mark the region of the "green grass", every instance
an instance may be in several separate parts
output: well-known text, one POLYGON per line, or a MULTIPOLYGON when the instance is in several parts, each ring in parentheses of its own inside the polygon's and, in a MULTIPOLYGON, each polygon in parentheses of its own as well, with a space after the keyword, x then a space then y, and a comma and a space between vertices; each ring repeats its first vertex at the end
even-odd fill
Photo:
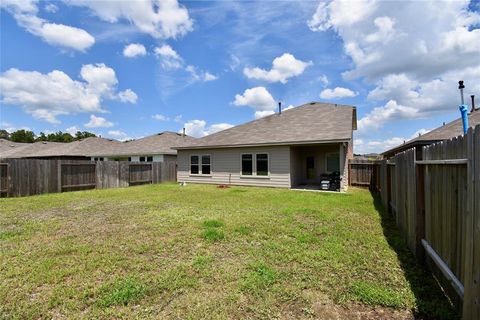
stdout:
POLYGON ((74 192, 21 198, 0 199, 0 318, 160 318, 164 319, 287 318, 332 318, 332 311, 339 318, 364 318, 383 307, 383 317, 393 318, 399 311, 446 320, 455 317, 453 310, 431 276, 418 266, 395 227, 393 218, 384 213, 377 200, 366 190, 353 189, 347 194, 298 192, 278 189, 234 187, 220 190, 214 186, 164 184, 115 189, 74 192))

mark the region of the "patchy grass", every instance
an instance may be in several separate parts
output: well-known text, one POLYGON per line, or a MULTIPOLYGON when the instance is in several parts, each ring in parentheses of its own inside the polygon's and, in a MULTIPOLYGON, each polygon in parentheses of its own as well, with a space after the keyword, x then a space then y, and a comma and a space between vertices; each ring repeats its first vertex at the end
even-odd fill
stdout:
POLYGON ((222 240, 225 238, 224 233, 222 230, 220 230, 212 228, 206 228, 202 233, 202 237, 206 240, 210 242, 217 242, 222 240))
POLYGON ((347 194, 296 192, 287 190, 235 187, 220 190, 214 186, 164 184, 105 190, 95 190, 0 200, 0 318, 211 318, 215 319, 236 318, 327 318, 411 318, 415 315, 444 319, 455 318, 454 312, 431 276, 418 266, 395 228, 394 219, 387 215, 367 190, 353 189, 347 194))
POLYGON ((109 307, 115 305, 126 305, 135 302, 139 300, 144 296, 146 292, 146 288, 144 285, 133 278, 124 279, 118 280, 101 288, 100 291, 100 296, 96 303, 101 307, 109 307))

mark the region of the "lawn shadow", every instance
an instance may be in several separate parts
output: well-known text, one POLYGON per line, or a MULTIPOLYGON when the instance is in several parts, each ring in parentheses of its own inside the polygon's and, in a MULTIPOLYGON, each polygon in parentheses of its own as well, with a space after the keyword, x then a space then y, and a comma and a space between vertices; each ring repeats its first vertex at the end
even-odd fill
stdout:
POLYGON ((381 201, 379 194, 371 192, 375 208, 380 216, 384 235, 389 245, 396 253, 402 269, 416 299, 417 309, 411 311, 416 319, 425 319, 429 320, 438 319, 459 319, 460 317, 451 303, 429 270, 425 266, 421 265, 410 250, 396 225, 395 216, 387 212, 381 201))

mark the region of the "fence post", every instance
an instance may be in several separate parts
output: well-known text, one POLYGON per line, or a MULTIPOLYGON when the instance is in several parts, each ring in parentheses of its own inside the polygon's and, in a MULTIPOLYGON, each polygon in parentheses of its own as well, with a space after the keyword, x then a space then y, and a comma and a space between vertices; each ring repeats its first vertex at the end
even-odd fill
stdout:
POLYGON ((391 167, 388 163, 388 160, 386 160, 386 175, 387 193, 387 212, 391 214, 393 211, 390 204, 391 204, 391 167))
POLYGON ((57 160, 57 181, 58 185, 57 189, 60 194, 62 191, 62 173, 61 175, 62 169, 62 165, 61 167, 62 162, 61 160, 57 160))
MULTIPOLYGON (((423 165, 415 164, 415 174, 416 196, 416 208, 415 217, 416 229, 415 250, 418 261, 422 264, 425 262, 425 251, 421 240, 425 238, 425 186, 424 173, 425 169, 423 165)), ((422 151, 424 147, 418 146, 415 149, 415 162, 418 160, 423 160, 423 156, 422 151)))
POLYGON ((474 249, 474 245, 473 241, 474 235, 474 221, 473 217, 474 201, 474 188, 473 188, 475 179, 473 158, 474 156, 473 134, 472 129, 469 129, 467 136, 467 157, 468 161, 467 166, 467 208, 466 212, 464 237, 465 241, 465 257, 464 266, 465 276, 464 285, 465 289, 464 293, 462 319, 474 319, 474 304, 480 301, 474 301, 473 292, 474 272, 473 268, 474 264, 474 259, 473 255, 474 249))

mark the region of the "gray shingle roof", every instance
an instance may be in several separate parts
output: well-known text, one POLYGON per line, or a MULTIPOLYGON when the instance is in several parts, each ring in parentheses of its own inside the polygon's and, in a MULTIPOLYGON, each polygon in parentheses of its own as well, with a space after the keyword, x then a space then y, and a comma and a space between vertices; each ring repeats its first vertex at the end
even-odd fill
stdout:
POLYGON ((258 145, 293 144, 310 143, 318 143, 332 141, 349 141, 352 137, 352 130, 356 130, 356 108, 352 106, 326 103, 313 102, 290 109, 262 118, 215 133, 196 140, 187 145, 175 147, 178 149, 184 149, 218 147, 228 147, 258 145))
MULTIPOLYGON (((449 139, 463 134, 463 130, 462 119, 460 118, 449 123, 435 129, 431 131, 420 136, 410 140, 405 143, 393 148, 386 151, 381 154, 385 156, 395 154, 397 153, 411 148, 418 145, 427 145, 436 142, 449 139)), ((474 127, 480 124, 480 110, 479 110, 469 114, 469 126, 474 127)))
POLYGON ((87 153, 92 156, 118 156, 141 155, 167 154, 176 155, 177 151, 171 148, 174 146, 180 146, 189 143, 193 143, 196 139, 188 135, 182 136, 184 135, 174 132, 166 131, 139 139, 108 146, 98 151, 87 153))
POLYGON ((88 153, 92 152, 96 152, 116 144, 122 144, 119 141, 106 139, 98 137, 90 137, 88 138, 68 143, 50 142, 46 142, 24 143, 19 146, 6 151, 0 150, 0 158, 22 158, 45 157, 77 156, 87 156, 88 153))

